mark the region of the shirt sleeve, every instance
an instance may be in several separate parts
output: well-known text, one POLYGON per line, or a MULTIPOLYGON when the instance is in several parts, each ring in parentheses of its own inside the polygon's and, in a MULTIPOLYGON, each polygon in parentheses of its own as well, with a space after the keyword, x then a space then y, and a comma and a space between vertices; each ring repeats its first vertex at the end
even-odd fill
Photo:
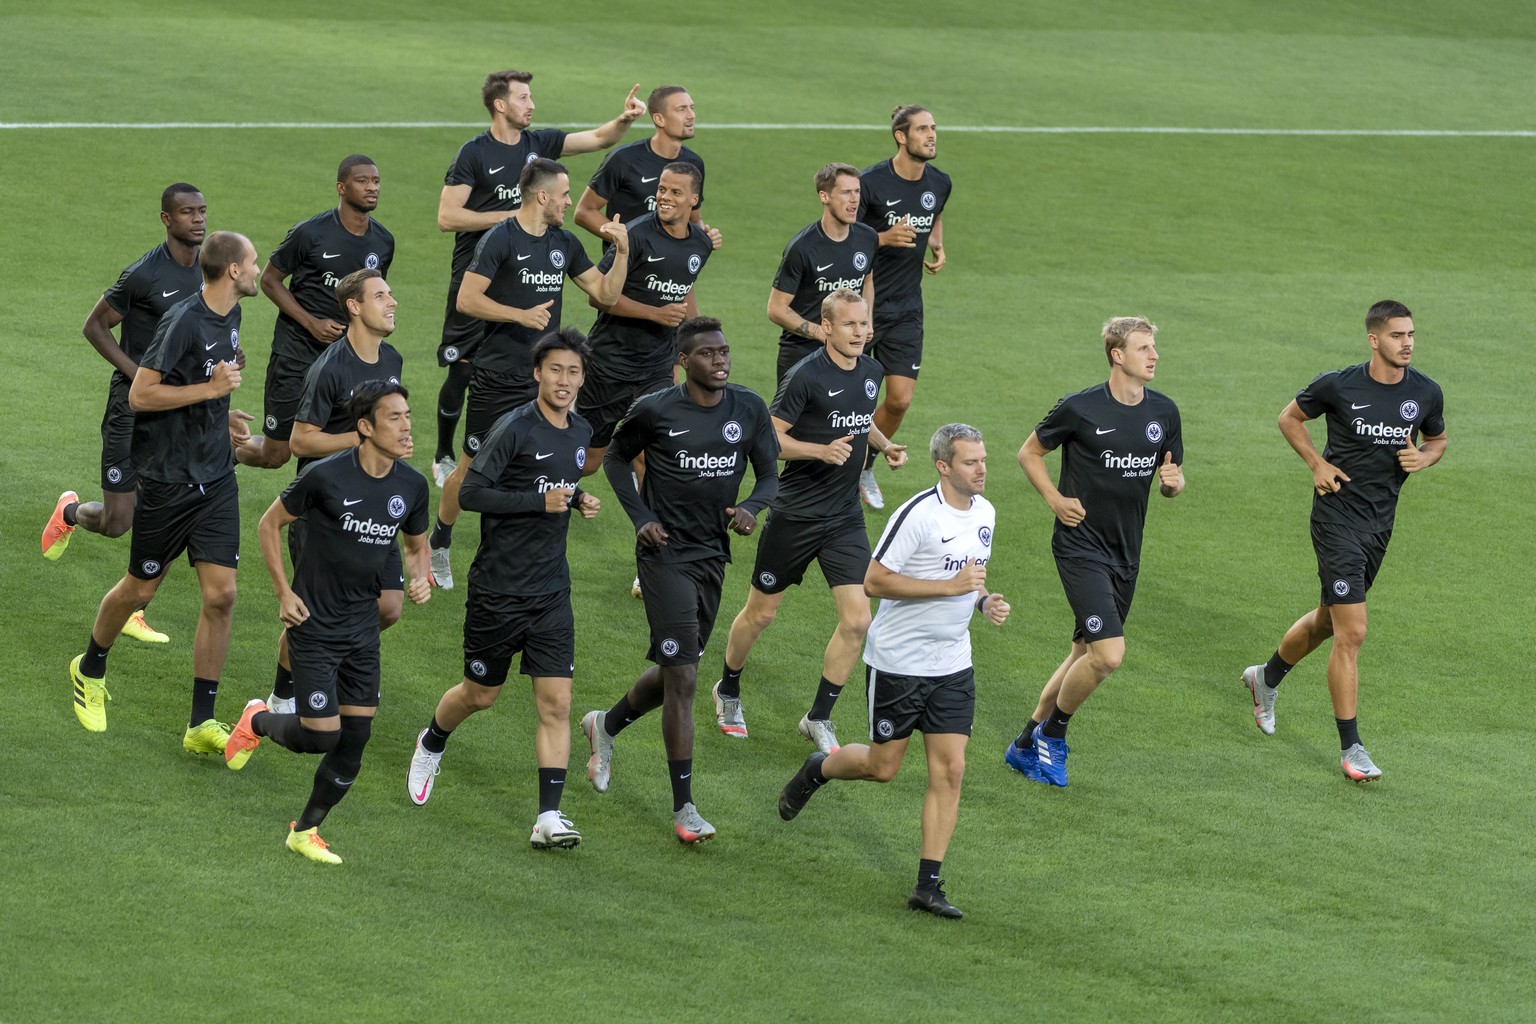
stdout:
POLYGON ((793 367, 781 383, 769 407, 772 417, 794 424, 798 419, 805 406, 808 374, 796 371, 793 367))
POLYGON ((123 270, 114 284, 103 294, 103 298, 112 309, 125 318, 141 298, 143 289, 142 282, 138 271, 142 265, 142 261, 123 270))
POLYGON ((507 241, 508 233, 504 221, 486 231, 479 241, 466 273, 473 273, 493 279, 497 271, 510 253, 510 246, 507 241))
POLYGON ((276 266, 286 276, 291 274, 301 262, 308 245, 307 235, 303 230, 304 222, 292 227, 284 239, 269 257, 269 263, 276 266))
POLYGON ((1034 432, 1040 444, 1048 450, 1054 450, 1074 435, 1078 425, 1078 417, 1069 402, 1069 397, 1061 398, 1056 405, 1036 427, 1034 432))
POLYGON ((622 158, 618 155, 624 151, 624 147, 618 147, 608 153, 589 182, 591 190, 606 201, 612 199, 619 190, 622 158))
POLYGON ((473 186, 477 179, 480 165, 472 146, 473 140, 461 146, 445 175, 444 182, 446 186, 466 185, 473 186))
POLYGON ((1307 417, 1312 418, 1322 415, 1337 397, 1338 371, 1331 371, 1320 375, 1298 393, 1296 397, 1296 404, 1307 417))
POLYGON ((806 266, 803 249, 796 247, 792 241, 784 250, 779 267, 772 283, 773 289, 792 295, 796 294, 803 280, 806 266))
POLYGON ((561 129, 548 128, 532 130, 528 132, 532 140, 532 147, 539 156, 546 159, 558 161, 562 156, 568 133, 561 129))
POLYGON ((402 530, 409 535, 419 535, 425 533, 431 524, 431 510, 430 493, 425 477, 418 472, 414 481, 414 492, 402 530))
POLYGON ((305 472, 296 477, 279 496, 284 508, 290 515, 301 517, 310 509, 316 506, 319 500, 318 483, 319 476, 311 472, 305 472))
POLYGON ((915 507, 908 515, 892 517, 874 550, 874 560, 892 572, 901 573, 906 563, 927 537, 933 521, 929 516, 920 514, 915 507))
POLYGON ((327 367, 316 363, 305 375, 300 399, 295 415, 295 421, 314 425, 323 428, 329 423, 336 404, 337 397, 334 377, 327 372, 327 367))
POLYGON ((777 460, 780 450, 776 433, 768 417, 766 407, 758 400, 756 417, 758 421, 749 455, 755 478, 754 488, 748 496, 737 503, 737 507, 742 508, 756 516, 765 508, 771 505, 777 496, 779 485, 777 460))
POLYGON ((1445 433, 1446 428, 1443 411, 1443 391, 1436 385, 1433 399, 1428 405, 1425 416, 1420 425, 1421 435, 1438 436, 1445 433))
POLYGON ((173 317, 168 315, 160 320, 151 343, 139 363, 140 367, 156 371, 166 377, 179 365, 189 348, 188 330, 183 326, 189 318, 185 315, 173 317))
MULTIPOLYGON (((1180 466, 1184 464, 1185 455, 1182 440, 1182 431, 1181 416, 1178 409, 1174 407, 1170 409, 1168 430, 1163 449, 1166 453, 1171 453, 1175 464, 1180 466)), ((1159 458, 1159 464, 1163 461, 1159 458)))
POLYGON ((570 232, 562 229, 562 233, 565 237, 567 244, 567 261, 566 272, 568 277, 577 277, 594 267, 593 263, 579 240, 570 232))

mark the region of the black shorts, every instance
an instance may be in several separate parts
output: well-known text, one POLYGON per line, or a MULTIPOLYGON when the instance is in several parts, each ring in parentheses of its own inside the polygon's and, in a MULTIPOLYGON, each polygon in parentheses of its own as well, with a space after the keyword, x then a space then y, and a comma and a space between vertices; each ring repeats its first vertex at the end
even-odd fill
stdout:
POLYGON ((873 342, 867 354, 881 363, 886 376, 898 376, 916 379, 922 362, 923 344, 923 310, 917 309, 884 316, 876 313, 873 319, 873 342))
POLYGON ((291 437, 293 425, 302 395, 304 378, 313 361, 305 362, 273 352, 269 358, 264 387, 264 411, 263 432, 266 437, 287 442, 291 437))
POLYGON ((776 368, 776 383, 781 383, 790 369, 806 356, 823 348, 825 344, 807 339, 799 339, 787 343, 781 339, 779 343, 779 349, 776 368))
POLYGON ((578 394, 577 411, 592 425, 592 438, 590 444, 591 448, 605 448, 610 444, 616 427, 639 397, 670 387, 673 383, 670 373, 640 381, 608 379, 594 373, 587 377, 578 394))
MULTIPOLYGON (((398 541, 389 545, 386 554, 386 562, 376 578, 379 591, 404 591, 403 561, 398 541)), ((288 548, 291 569, 296 570, 303 552, 307 538, 307 516, 302 516, 288 525, 288 548)))
POLYGON ((109 389, 108 397, 101 425, 102 446, 101 465, 101 487, 107 492, 128 493, 136 490, 137 474, 131 460, 131 446, 134 421, 134 415, 127 401, 131 382, 114 373, 109 389))
POLYGON ((1364 532, 1342 525, 1313 521, 1311 525, 1311 536, 1317 560, 1322 605, 1364 603, 1384 558, 1392 532, 1364 532))
POLYGON ((137 578, 149 580, 160 578, 172 560, 186 550, 191 565, 205 562, 231 568, 238 568, 240 532, 239 496, 235 473, 231 472, 224 477, 207 485, 170 484, 140 478, 134 516, 128 573, 137 578))
POLYGON ((340 706, 378 707, 380 691, 380 636, 376 618, 370 625, 351 635, 306 632, 307 622, 287 631, 297 713, 303 717, 326 717, 338 715, 340 706))
POLYGON ((848 585, 862 585, 869 566, 871 551, 862 512, 855 515, 829 520, 790 519, 770 514, 760 536, 751 585, 766 594, 780 593, 801 582, 806 569, 813 560, 818 562, 829 587, 848 585))
POLYGON ((487 327, 486 322, 460 312, 457 308, 457 300, 462 279, 462 275, 450 279, 441 339, 437 352, 439 366, 447 366, 458 361, 469 361, 483 340, 487 327))
POLYGON ((520 674, 535 677, 570 678, 574 672, 574 621, 569 590, 535 596, 513 596, 480 591, 471 586, 466 604, 464 631, 464 674, 466 679, 487 687, 498 687, 505 683, 514 653, 522 652, 520 674))
POLYGON ((973 668, 968 668, 949 675, 934 677, 889 674, 866 665, 866 683, 871 743, 880 743, 907 738, 915 730, 926 735, 944 733, 970 736, 974 717, 975 694, 973 668))
POLYGON ((658 665, 690 665, 699 662, 712 632, 721 599, 725 564, 721 557, 676 563, 660 563, 640 557, 637 566, 650 632, 650 646, 645 657, 658 665))
POLYGON ((1124 636, 1124 625, 1133 599, 1139 567, 1118 566, 1081 558, 1056 558, 1057 570, 1074 617, 1073 642, 1091 642, 1124 636))
POLYGON ((537 386, 531 377, 508 377, 476 371, 470 383, 465 420, 465 451, 472 457, 477 454, 498 419, 506 413, 533 400, 537 395, 537 386))

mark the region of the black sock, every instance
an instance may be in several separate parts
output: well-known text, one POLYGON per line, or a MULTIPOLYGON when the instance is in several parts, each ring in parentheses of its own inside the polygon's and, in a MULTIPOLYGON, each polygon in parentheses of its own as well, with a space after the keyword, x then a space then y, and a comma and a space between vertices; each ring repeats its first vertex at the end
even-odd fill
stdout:
POLYGON ((194 677, 192 689, 192 700, 189 727, 198 725, 213 718, 217 694, 220 681, 194 677))
POLYGON ((1293 666, 1285 662, 1280 656, 1277 650, 1264 666, 1263 682, 1272 688, 1278 687, 1278 686, 1293 666))
POLYGON ((934 860, 920 859, 918 873, 917 890, 932 890, 938 887, 942 861, 934 860))
POLYGON ((66 505, 62 511, 62 517, 65 523, 70 526, 77 526, 77 511, 80 503, 77 501, 66 505))
POLYGON ((363 751, 371 735, 371 719, 364 717, 341 716, 339 735, 335 746, 322 759, 317 769, 311 797, 296 825, 296 830, 303 831, 321 824, 329 810, 343 798, 351 787, 359 772, 363 751))
POLYGON ((446 459, 453 459, 454 441, 457 428, 462 413, 460 409, 449 413, 440 408, 437 414, 437 444, 434 463, 446 459))
POLYGON ((295 694, 291 669, 278 664, 276 670, 272 692, 272 696, 279 699, 290 700, 294 698, 295 694))
POLYGON ((831 683, 824 677, 820 677, 816 696, 807 717, 812 720, 819 721, 826 721, 830 720, 834 705, 843 687, 831 683))
POLYGON ((1063 711, 1057 706, 1053 706, 1053 711, 1041 727, 1042 735, 1058 739, 1065 739, 1069 722, 1072 715, 1063 711))
POLYGON ((443 728, 438 722, 434 715, 433 719, 421 741, 423 749, 430 753, 439 754, 445 750, 446 744, 453 730, 443 728))
POLYGON ((429 546, 434 549, 451 548, 453 524, 445 524, 438 518, 429 538, 429 546))
POLYGON ((718 692, 722 698, 740 699, 740 682, 743 669, 733 669, 726 663, 722 661, 722 674, 719 685, 718 692))
POLYGON ((1349 719, 1336 719, 1336 725, 1339 733, 1341 750, 1347 749, 1351 746, 1360 743, 1357 722, 1357 718, 1353 717, 1349 719))
POLYGON ((539 767, 538 772, 539 810, 541 814, 547 811, 558 811, 568 769, 539 767))
POLYGON ((107 659, 110 649, 110 645, 104 647, 97 645, 93 636, 88 639, 88 645, 81 662, 79 670, 81 674, 96 679, 104 678, 107 659))
POLYGON ((472 371, 464 361, 460 360, 450 364, 439 392, 437 421, 438 431, 436 450, 434 461, 455 457, 454 437, 462 412, 467 388, 472 371))
POLYGON ((327 753, 336 746, 339 739, 338 732, 314 730, 303 727, 297 714, 285 714, 269 712, 259 712, 251 719, 251 729, 259 736, 266 737, 286 749, 299 753, 327 753))
POLYGON ((1014 741, 1014 746, 1021 750, 1030 750, 1033 746, 1033 732, 1039 724, 1032 718, 1026 727, 1014 741))
POLYGON ((627 692, 606 712, 603 725, 604 731, 611 737, 616 737, 622 730, 635 721, 637 717, 630 706, 627 692))
POLYGON ((678 760, 668 760, 668 769, 672 787, 674 803, 674 812, 681 810, 684 804, 691 802, 691 790, 692 758, 678 760))
POLYGON ((826 757, 818 757, 803 768, 802 773, 809 784, 814 788, 818 788, 828 780, 823 771, 823 767, 826 757))
POLYGON ((345 796, 351 781, 340 777, 327 766, 324 758, 317 769, 310 797, 295 826, 295 831, 305 831, 319 826, 324 820, 330 809, 336 805, 345 796))

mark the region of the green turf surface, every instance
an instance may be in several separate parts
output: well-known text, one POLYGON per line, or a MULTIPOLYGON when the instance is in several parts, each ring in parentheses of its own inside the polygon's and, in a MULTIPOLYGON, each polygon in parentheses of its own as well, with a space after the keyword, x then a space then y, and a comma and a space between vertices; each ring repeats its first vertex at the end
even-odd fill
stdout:
MULTIPOLYGON (((173 643, 113 649, 109 733, 86 735, 69 713, 66 663, 81 650, 99 597, 123 573, 128 544, 80 533, 61 562, 40 560, 35 539, 60 489, 95 497, 106 367, 77 333, 96 296, 161 234, 154 199, 174 179, 203 187, 213 227, 246 232, 265 258, 291 224, 333 203, 330 173, 345 152, 373 154, 385 177, 379 217, 397 236, 398 343, 416 396, 419 469, 430 456, 437 339, 451 240, 433 225, 443 168, 476 128, 0 131, 0 318, 10 361, 0 392, 5 428, 0 674, 9 684, 0 744, 0 1021, 724 1019, 1526 1021, 1536 1015, 1526 641, 1534 617, 1530 398, 1522 347, 1531 321, 1534 138, 960 134, 945 125, 1439 129, 1536 129, 1536 19, 1525 4, 1197 2, 1159 6, 1105 0, 1048 6, 975 3, 933 17, 931 4, 842 11, 801 3, 679 9, 576 3, 547 14, 480 3, 446 13, 388 1, 333 21, 310 5, 275 3, 234 14, 191 3, 12 5, 0 10, 0 121, 483 121, 478 82, 491 67, 532 67, 538 123, 589 126, 616 114, 629 84, 688 83, 703 122, 877 124, 897 101, 932 106, 955 195, 945 215, 949 268, 927 283, 929 349, 903 440, 920 446, 938 423, 966 418, 987 433, 999 526, 989 581, 1015 605, 1006 628, 975 628, 979 703, 960 823, 943 872, 967 920, 952 925, 908 913, 924 775, 917 743, 895 783, 831 786, 790 826, 777 820, 773 797, 806 752, 792 726, 811 699, 832 607, 819 581, 795 591, 753 655, 744 687, 751 740, 726 741, 700 702, 696 796, 721 839, 695 851, 672 840, 658 721, 646 720, 620 738, 613 791, 599 798, 582 781, 579 731, 567 810, 587 839, 570 854, 532 854, 524 841, 535 812, 532 699, 521 684, 455 736, 430 805, 410 807, 402 781, 413 738, 459 673, 463 586, 407 613, 384 642, 384 703, 358 785, 323 830, 348 863, 328 871, 282 850, 283 827, 303 805, 314 761, 264 747, 239 776, 179 751, 197 603, 191 572, 180 562, 149 613, 173 643), (1364 359, 1363 309, 1389 295, 1417 311, 1416 364, 1445 387, 1450 448, 1444 462, 1406 486, 1362 661, 1361 730, 1386 779, 1361 789, 1340 777, 1320 655, 1299 666, 1283 689, 1275 738, 1254 730, 1237 678, 1315 598, 1306 471, 1274 430, 1276 413, 1314 373, 1364 359), (1158 386, 1182 406, 1189 492, 1152 505, 1126 664, 1073 721, 1072 786, 1049 791, 1003 771, 1000 754, 1065 649, 1069 617, 1049 554, 1050 516, 1013 463, 1017 447, 1058 396, 1104 377, 1098 323, 1134 311, 1160 323, 1158 386)), ((818 212, 809 177, 828 159, 868 165, 891 149, 881 131, 709 131, 695 145, 710 165, 706 215, 727 237, 698 292, 736 345, 736 380, 767 390, 775 352, 763 306, 781 245, 818 212)), ((643 665, 644 613, 629 597, 632 531, 604 483, 605 513, 570 527, 580 646, 573 716, 615 700, 643 665)), ((240 470, 247 562, 220 708, 227 717, 269 688, 277 622, 254 525, 289 475, 240 470)), ((242 335, 254 359, 235 404, 256 412, 274 309, 247 299, 242 335)), ((740 542, 701 679, 711 682, 752 561, 754 542, 740 542)), ((922 458, 882 480, 892 504, 931 481, 922 458)), ((862 706, 852 693, 835 715, 845 737, 858 735, 862 706)), ((477 531, 467 515, 454 551, 462 581, 477 531)), ((579 184, 598 164, 588 155, 569 161, 579 184)))

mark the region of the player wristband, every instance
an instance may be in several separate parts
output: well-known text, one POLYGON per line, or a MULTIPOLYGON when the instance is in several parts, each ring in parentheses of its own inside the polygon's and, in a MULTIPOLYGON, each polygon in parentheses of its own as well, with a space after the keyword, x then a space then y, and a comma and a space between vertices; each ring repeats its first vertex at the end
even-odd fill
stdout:
POLYGON ((982 594, 976 604, 976 611, 979 613, 983 611, 985 602, 992 594, 982 594))

